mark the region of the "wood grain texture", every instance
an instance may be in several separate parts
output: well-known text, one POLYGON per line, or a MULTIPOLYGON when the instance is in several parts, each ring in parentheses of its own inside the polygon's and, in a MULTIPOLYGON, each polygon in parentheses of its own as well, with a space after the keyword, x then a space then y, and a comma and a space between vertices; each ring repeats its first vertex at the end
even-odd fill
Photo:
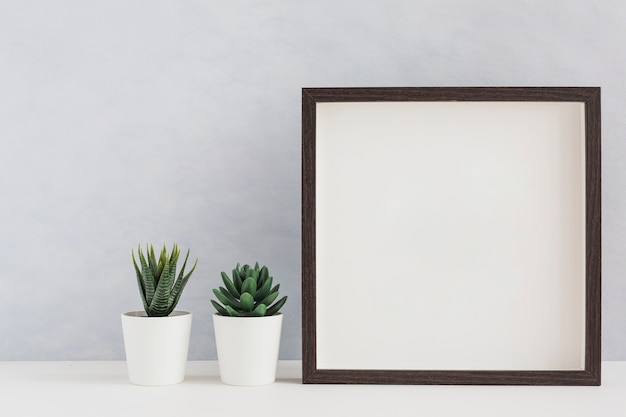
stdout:
POLYGON ((305 380, 303 373, 303 383, 307 384, 320 383, 343 384, 384 384, 407 385, 524 385, 545 386, 560 385, 581 386, 600 385, 599 380, 586 371, 493 371, 471 370, 464 371, 410 370, 313 370, 305 380))
POLYGON ((302 102, 302 225, 302 336, 303 381, 311 380, 312 374, 316 368, 316 304, 315 267, 316 263, 315 194, 315 122, 315 100, 303 89, 302 102))
POLYGON ((303 89, 303 93, 310 97, 315 102, 366 102, 389 101, 397 102, 410 101, 531 101, 571 101, 578 102, 592 100, 595 95, 599 93, 598 88, 594 87, 410 87, 384 88, 309 88, 303 89))
POLYGON ((302 93, 302 329, 303 383, 363 384, 520 385, 600 385, 601 379, 600 363, 601 359, 601 146, 600 87, 429 87, 425 88, 401 87, 397 88, 303 88, 302 93), (586 176, 586 286, 585 297, 586 317, 585 368, 581 371, 486 371, 482 370, 456 371, 420 370, 335 370, 317 369, 316 356, 316 247, 315 196, 316 102, 370 102, 374 101, 468 101, 581 102, 585 104, 586 176))
POLYGON ((601 247, 601 99, 600 88, 586 88, 585 93, 586 162, 586 316, 585 370, 595 379, 596 384, 600 386, 601 376, 601 247))

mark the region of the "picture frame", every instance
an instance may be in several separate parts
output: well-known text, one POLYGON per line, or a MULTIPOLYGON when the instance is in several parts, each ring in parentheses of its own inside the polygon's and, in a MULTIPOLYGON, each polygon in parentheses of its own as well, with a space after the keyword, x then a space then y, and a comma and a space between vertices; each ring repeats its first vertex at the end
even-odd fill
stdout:
POLYGON ((396 88, 302 88, 302 331, 303 383, 368 384, 601 385, 601 152, 600 87, 400 87, 396 88))

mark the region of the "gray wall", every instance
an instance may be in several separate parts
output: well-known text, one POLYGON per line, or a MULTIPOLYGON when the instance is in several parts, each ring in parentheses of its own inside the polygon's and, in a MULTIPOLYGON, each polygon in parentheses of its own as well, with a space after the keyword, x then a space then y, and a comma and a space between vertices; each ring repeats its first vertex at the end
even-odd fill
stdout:
POLYGON ((603 115, 603 359, 626 360, 625 258, 626 244, 626 174, 620 161, 625 154, 623 104, 626 100, 625 2, 573 0, 404 0, 226 1, 192 0, 96 1, 0 0, 0 284, 4 294, 0 307, 0 360, 124 359, 119 313, 141 308, 129 252, 140 243, 178 243, 201 260, 179 305, 195 314, 190 359, 214 358, 209 290, 219 283, 219 271, 228 271, 238 262, 265 262, 290 298, 284 310, 286 317, 281 357, 300 358, 300 107, 301 87, 369 86, 602 86, 603 115))

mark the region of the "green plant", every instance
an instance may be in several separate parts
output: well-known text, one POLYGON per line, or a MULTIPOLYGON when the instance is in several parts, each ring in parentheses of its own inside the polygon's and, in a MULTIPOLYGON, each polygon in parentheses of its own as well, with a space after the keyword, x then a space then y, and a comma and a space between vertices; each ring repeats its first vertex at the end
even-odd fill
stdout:
POLYGON ((232 273, 232 279, 224 272, 220 273, 225 286, 212 290, 221 304, 212 299, 211 302, 219 314, 225 316, 250 317, 270 316, 277 313, 287 300, 287 295, 274 303, 279 293, 280 283, 272 287, 273 279, 269 274, 269 269, 265 266, 259 268, 258 261, 253 268, 248 265, 241 267, 238 263, 232 273))
POLYGON ((160 317, 167 316, 174 310, 187 283, 197 264, 197 260, 188 274, 183 275, 189 255, 188 251, 177 279, 176 276, 176 265, 181 251, 175 243, 170 254, 168 254, 165 244, 160 254, 158 262, 152 245, 146 245, 147 258, 143 253, 141 246, 138 246, 138 253, 141 269, 137 264, 133 249, 132 257, 136 273, 140 293, 146 313, 151 317, 160 317))

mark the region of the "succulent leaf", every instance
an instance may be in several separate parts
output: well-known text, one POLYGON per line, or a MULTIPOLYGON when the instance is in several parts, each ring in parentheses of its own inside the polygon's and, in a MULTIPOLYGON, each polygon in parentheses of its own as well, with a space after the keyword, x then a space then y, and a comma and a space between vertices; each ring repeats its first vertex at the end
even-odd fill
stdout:
POLYGON ((240 297, 241 295, 234 284, 230 279, 226 273, 222 272, 221 273, 222 279, 226 287, 231 294, 236 297, 240 297))
POLYGON ((267 277, 265 282, 263 283, 261 288, 255 293, 255 300, 259 301, 264 299, 270 292, 270 290, 272 283, 273 278, 271 277, 267 277))
MULTIPOLYGON (((170 313, 178 303, 184 289, 191 275, 194 271, 197 265, 197 259, 189 273, 184 276, 176 281, 172 290, 171 304, 171 308, 170 313)), ((184 264, 181 272, 181 276, 184 269, 184 264)), ((185 262, 186 264, 186 259, 185 262)))
POLYGON ((158 280, 158 276, 160 276, 160 273, 158 273, 158 267, 154 253, 154 249, 152 245, 146 245, 146 254, 152 277, 158 280))
POLYGON ((266 297, 262 300, 260 302, 261 304, 265 304, 267 306, 271 305, 276 299, 278 297, 279 293, 278 292, 274 292, 272 293, 271 293, 266 297))
POLYGON ((213 300, 211 300, 212 305, 213 305, 220 315, 229 315, 226 309, 220 304, 213 300))
POLYGON ((277 302, 272 306, 267 309, 266 314, 267 315, 272 315, 276 314, 285 303, 287 299, 287 296, 284 296, 277 302))
POLYGON ((240 317, 244 315, 243 314, 237 311, 230 306, 226 304, 225 308, 230 316, 240 317))
MULTIPOLYGON (((180 254, 180 250, 178 248, 175 244, 169 259, 168 264, 169 272, 173 281, 176 277, 176 268, 178 259, 180 254)), ((167 251, 165 255, 165 256, 167 260, 167 251)))
POLYGON ((244 280, 244 281, 241 288, 241 293, 248 293, 252 295, 256 293, 257 286, 257 282, 255 278, 253 277, 249 277, 244 280))
POLYGON ((220 290, 215 289, 213 289, 213 291, 215 295, 221 303, 225 306, 229 306, 229 305, 234 308, 239 309, 241 308, 240 302, 231 295, 222 291, 219 291, 224 289, 220 286, 220 290))
POLYGON ((145 292, 145 299, 148 305, 151 303, 154 295, 156 283, 152 273, 151 269, 147 263, 140 246, 138 252, 142 269, 142 279, 144 284, 145 292))
MULTIPOLYGON (((179 295, 186 284, 186 282, 191 274, 195 268, 197 264, 197 260, 185 280, 184 273, 188 259, 189 255, 189 250, 188 250, 180 272, 172 289, 172 296, 175 298, 178 293, 179 295)), ((172 267, 174 275, 176 273, 176 269, 172 267)))
POLYGON ((267 308, 265 304, 258 304, 255 308, 250 314, 252 316, 258 317, 265 316, 267 308))
POLYGON ((260 271, 259 278, 259 286, 263 286, 266 280, 268 279, 269 275, 269 271, 267 267, 268 266, 263 266, 260 271))
MULTIPOLYGON (((180 250, 176 244, 174 244, 173 247, 170 257, 169 262, 170 266, 176 263, 180 254, 180 250)), ((167 253, 165 245, 164 247, 164 251, 165 257, 167 257, 167 253)))
POLYGON ((173 278, 170 273, 169 264, 169 260, 166 260, 161 276, 156 288, 154 297, 149 307, 152 316, 165 316, 168 314, 169 300, 173 278))
MULTIPOLYGON (((164 245, 161 251, 157 265, 157 269, 155 275, 155 281, 157 285, 159 283, 158 282, 161 278, 166 262, 168 258, 166 246, 164 245)), ((154 259, 154 251, 152 251, 152 256, 154 259)), ((176 248, 174 248, 173 253, 175 249, 176 248)))
POLYGON ((236 268, 232 271, 233 278, 233 282, 238 292, 240 292, 242 283, 242 278, 239 272, 239 263, 236 268))
POLYGON ((147 311, 149 306, 146 300, 146 293, 144 281, 142 278, 142 274, 137 265, 134 254, 134 249, 132 252, 132 257, 134 266, 136 273, 139 290, 143 305, 145 310, 147 311))
POLYGON ((241 307, 244 311, 249 312, 251 312, 254 308, 254 298, 250 293, 244 292, 241 296, 240 301, 241 307))

